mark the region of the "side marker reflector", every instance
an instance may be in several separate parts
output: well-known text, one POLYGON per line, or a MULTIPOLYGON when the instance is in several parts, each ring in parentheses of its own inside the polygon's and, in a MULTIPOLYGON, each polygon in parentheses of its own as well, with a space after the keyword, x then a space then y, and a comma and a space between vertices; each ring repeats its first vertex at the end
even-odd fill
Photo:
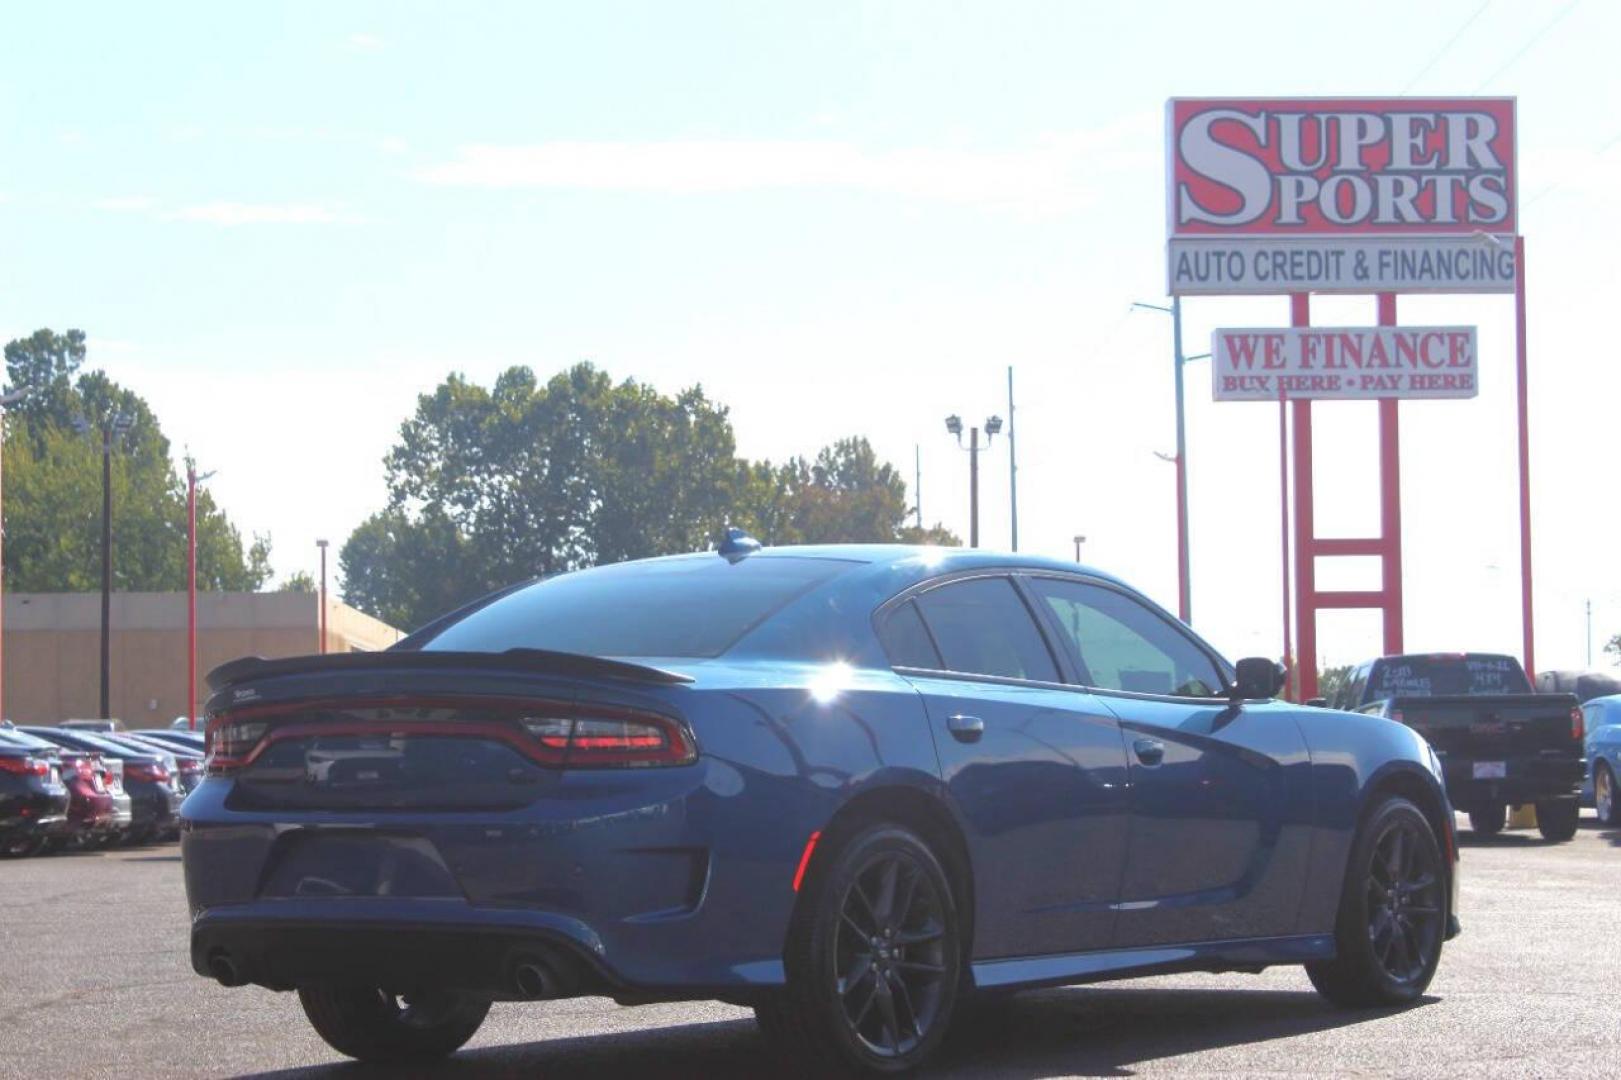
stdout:
POLYGON ((806 844, 796 870, 792 884, 793 891, 799 891, 815 847, 821 835, 820 830, 811 834, 806 844))

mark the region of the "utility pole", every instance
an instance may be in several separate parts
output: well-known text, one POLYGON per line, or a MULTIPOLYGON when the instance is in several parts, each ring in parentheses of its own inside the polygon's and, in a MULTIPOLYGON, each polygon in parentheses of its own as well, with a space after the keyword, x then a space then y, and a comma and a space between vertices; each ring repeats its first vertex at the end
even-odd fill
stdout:
POLYGON ((1191 597, 1185 423, 1184 364, 1195 357, 1185 357, 1183 353, 1180 297, 1173 297, 1170 306, 1133 301, 1132 307, 1170 314, 1173 326, 1173 362, 1175 409, 1176 449, 1172 461, 1175 465, 1178 560, 1178 613, 1182 622, 1191 624, 1191 597))
POLYGON ((1010 466, 1009 477, 1011 543, 1011 551, 1018 552, 1017 472, 1015 442, 1016 425, 1014 421, 1013 366, 1008 366, 1008 411, 1007 434, 1010 466))
POLYGON ((1078 534, 1073 537, 1075 552, 1075 562, 1079 564, 1081 561, 1081 554, 1082 546, 1085 542, 1087 538, 1084 534, 1078 534))
POLYGON ((921 510, 921 457, 920 444, 914 443, 915 459, 915 485, 914 490, 915 498, 916 524, 921 533, 923 526, 923 516, 921 510))
POLYGON ((1585 601, 1586 623, 1586 665, 1590 670, 1593 664, 1592 649, 1592 603, 1590 597, 1585 601))

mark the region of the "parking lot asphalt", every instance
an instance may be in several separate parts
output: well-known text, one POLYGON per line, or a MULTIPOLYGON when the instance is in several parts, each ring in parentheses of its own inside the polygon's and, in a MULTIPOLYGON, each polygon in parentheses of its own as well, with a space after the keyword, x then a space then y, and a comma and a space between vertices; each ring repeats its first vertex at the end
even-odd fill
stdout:
MULTIPOLYGON (((1621 1020, 1616 989, 1621 967, 1621 830, 1600 829, 1589 813, 1575 842, 1547 846, 1534 833, 1512 832, 1487 841, 1463 832, 1463 936, 1449 945, 1428 997, 1415 1007, 1392 1012, 1346 1013, 1323 1004, 1299 969, 1276 969, 1257 976, 1177 976, 1028 993, 978 1015, 956 1033, 933 1076, 1051 1078, 1074 1076, 1201 1075, 1601 1076, 1621 1073, 1621 1020)), ((178 848, 167 846, 102 853, 70 854, 0 863, 0 1076, 383 1076, 385 1071, 345 1063, 308 1028, 295 997, 254 988, 224 989, 190 972, 178 848)), ((745 1010, 711 1003, 621 1008, 602 998, 557 1003, 499 1004, 462 1054, 420 1075, 573 1077, 760 1077, 779 1072, 745 1010)))

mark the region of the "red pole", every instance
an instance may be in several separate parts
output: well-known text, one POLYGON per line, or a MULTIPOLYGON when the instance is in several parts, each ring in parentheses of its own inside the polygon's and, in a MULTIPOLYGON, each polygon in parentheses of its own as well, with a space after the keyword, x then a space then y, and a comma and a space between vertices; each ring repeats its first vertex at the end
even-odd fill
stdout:
POLYGON ((1293 656, 1292 611, 1290 588, 1289 498, 1288 475, 1287 404, 1285 392, 1279 387, 1279 416, 1280 460, 1282 604, 1283 621, 1284 661, 1287 672, 1285 691, 1286 699, 1298 700, 1294 693, 1297 677, 1293 656))
MULTIPOLYGON (((1297 629, 1296 637, 1300 676, 1296 688, 1301 701, 1306 701, 1318 696, 1318 677, 1316 667, 1316 607, 1314 529, 1312 421, 1311 400, 1293 401, 1294 414, 1293 442, 1295 469, 1294 483, 1295 503, 1295 566, 1297 629)), ((1291 294, 1291 325, 1297 327, 1310 326, 1310 294, 1291 294)))
MULTIPOLYGON (((5 718, 3 689, 3 607, 4 602, 3 593, 3 550, 0 550, 0 719, 5 718)), ((3 451, 3 413, 0 413, 0 451, 3 451)), ((3 547, 3 512, 0 512, 0 547, 3 547)), ((3 498, 0 498, 0 507, 3 507, 3 498)))
POLYGON ((1520 523, 1524 665, 1528 677, 1535 679, 1530 475, 1529 456, 1528 390, 1524 237, 1517 236, 1514 241, 1516 278, 1515 295, 1518 402, 1518 438, 1520 494, 1520 523))
MULTIPOLYGON (((1380 552, 1382 568, 1383 602, 1383 651, 1387 656, 1403 653, 1403 594, 1398 400, 1384 399, 1378 402, 1380 444, 1381 522, 1380 552)), ((1381 293, 1377 295, 1378 325, 1397 326, 1396 293, 1381 293)))
POLYGON ((197 703, 197 621, 196 598, 196 488, 197 478, 194 465, 188 464, 187 476, 188 486, 188 499, 187 503, 188 525, 187 573, 188 583, 187 662, 187 684, 184 698, 190 729, 196 731, 197 703))

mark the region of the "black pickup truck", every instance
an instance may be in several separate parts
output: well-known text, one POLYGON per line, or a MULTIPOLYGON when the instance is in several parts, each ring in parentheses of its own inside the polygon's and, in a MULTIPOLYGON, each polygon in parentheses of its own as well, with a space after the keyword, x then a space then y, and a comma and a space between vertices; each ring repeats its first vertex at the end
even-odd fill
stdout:
POLYGON ((1494 834, 1504 827, 1508 805, 1535 804, 1539 830, 1547 840, 1568 841, 1576 832, 1578 816, 1577 796, 1584 777, 1582 714, 1574 694, 1535 693, 1518 661, 1509 656, 1479 653, 1391 655, 1360 664, 1329 703, 1333 707, 1382 715, 1412 727, 1429 741, 1442 762, 1447 793, 1455 808, 1466 811, 1475 832, 1494 834))

